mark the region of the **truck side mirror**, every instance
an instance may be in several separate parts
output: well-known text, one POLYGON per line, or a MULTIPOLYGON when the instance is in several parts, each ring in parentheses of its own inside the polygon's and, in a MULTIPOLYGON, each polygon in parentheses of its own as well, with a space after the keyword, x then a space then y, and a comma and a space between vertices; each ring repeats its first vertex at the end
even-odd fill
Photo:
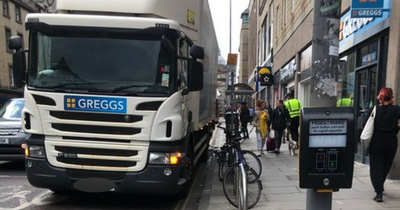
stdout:
POLYGON ((22 41, 21 37, 17 36, 12 36, 9 41, 8 43, 9 49, 16 50, 18 51, 21 50, 22 46, 22 41))
POLYGON ((25 52, 21 51, 22 45, 22 41, 21 37, 17 36, 12 36, 14 37, 11 37, 8 44, 10 49, 15 50, 17 51, 13 54, 13 69, 14 83, 16 87, 22 87, 24 84, 26 68, 26 63, 25 52))
POLYGON ((196 45, 193 45, 191 48, 190 53, 191 57, 197 59, 204 59, 204 48, 196 45))
POLYGON ((191 59, 189 63, 188 86, 189 91, 199 91, 203 89, 203 65, 202 63, 195 60, 196 59, 191 59))

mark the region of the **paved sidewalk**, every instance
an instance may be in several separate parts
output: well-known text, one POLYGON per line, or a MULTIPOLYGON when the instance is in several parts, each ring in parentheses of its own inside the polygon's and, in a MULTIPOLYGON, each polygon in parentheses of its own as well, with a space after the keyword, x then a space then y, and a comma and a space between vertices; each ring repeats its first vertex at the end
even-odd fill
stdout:
MULTIPOLYGON (((300 189, 298 177, 298 155, 290 156, 288 149, 288 143, 284 143, 281 148, 281 154, 277 155, 274 153, 267 153, 262 157, 260 157, 263 169, 261 177, 263 188, 262 194, 259 203, 252 209, 285 210, 295 210, 306 209, 306 189, 300 189)), ((332 209, 343 210, 370 210, 393 209, 400 210, 400 181, 387 180, 385 184, 384 202, 378 203, 372 199, 375 195, 369 176, 369 167, 365 165, 355 162, 354 171, 353 185, 352 189, 342 189, 338 192, 333 193, 332 209)), ((213 174, 210 173, 207 179, 211 181, 212 185, 204 188, 203 196, 201 201, 200 210, 213 210, 236 209, 228 203, 224 195, 222 187, 222 183, 218 180, 218 168, 213 157, 214 167, 213 174)), ((253 150, 257 155, 256 146, 257 144, 254 130, 241 148, 248 150, 253 150)), ((215 130, 215 137, 210 144, 216 149, 225 142, 225 136, 221 129, 215 130)))

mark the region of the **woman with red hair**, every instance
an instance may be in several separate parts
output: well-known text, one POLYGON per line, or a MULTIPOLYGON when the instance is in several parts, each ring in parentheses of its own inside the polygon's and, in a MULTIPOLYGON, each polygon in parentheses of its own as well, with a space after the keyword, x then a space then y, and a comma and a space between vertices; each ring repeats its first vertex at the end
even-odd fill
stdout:
POLYGON ((400 118, 400 107, 393 105, 393 90, 390 88, 382 88, 377 97, 379 101, 380 105, 376 107, 376 112, 374 122, 374 130, 372 139, 370 143, 369 151, 370 157, 370 174, 372 183, 376 193, 376 197, 373 199, 377 202, 383 202, 382 194, 384 190, 384 183, 390 170, 392 164, 397 150, 397 134, 399 130, 398 121, 400 118))

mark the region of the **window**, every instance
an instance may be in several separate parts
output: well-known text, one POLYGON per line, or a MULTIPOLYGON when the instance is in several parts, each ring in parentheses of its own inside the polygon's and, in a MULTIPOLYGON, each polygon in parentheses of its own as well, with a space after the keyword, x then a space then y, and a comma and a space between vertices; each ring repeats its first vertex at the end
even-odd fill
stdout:
POLYGON ((301 70, 302 71, 306 70, 310 68, 312 63, 312 45, 309 46, 309 47, 302 52, 301 53, 301 59, 300 64, 301 62, 300 66, 301 70))
POLYGON ((269 11, 269 29, 268 33, 270 34, 268 34, 269 40, 268 38, 269 44, 269 52, 273 47, 273 3, 271 3, 269 7, 270 8, 269 11))
POLYGON ((262 46, 262 35, 260 30, 258 33, 258 42, 257 46, 258 56, 258 65, 261 65, 262 61, 262 57, 261 48, 260 46, 262 46))
POLYGON ((10 17, 9 10, 9 5, 8 0, 3 0, 3 16, 10 18, 8 17, 10 17))
POLYGON ((377 62, 378 58, 378 41, 375 41, 365 46, 360 49, 359 48, 359 52, 357 56, 357 67, 368 65, 373 63, 377 62))
POLYGON ((339 99, 350 99, 353 104, 354 100, 354 91, 355 85, 355 63, 356 57, 355 52, 352 53, 347 55, 340 58, 339 65, 339 75, 337 85, 337 96, 338 102, 343 101, 339 99))
POLYGON ((16 17, 16 22, 21 23, 22 23, 21 12, 21 11, 20 7, 16 5, 15 8, 15 17, 16 15, 15 19, 16 17))
POLYGON ((9 81, 10 87, 14 87, 15 86, 14 82, 13 67, 11 66, 9 66, 9 81))
POLYGON ((13 53, 12 52, 12 51, 10 48, 9 50, 8 43, 11 37, 11 30, 7 28, 5 30, 6 44, 6 48, 7 52, 13 53))
POLYGON ((267 24, 266 26, 267 22, 267 15, 262 25, 262 35, 263 33, 262 46, 263 46, 262 53, 263 55, 262 56, 263 60, 261 61, 265 61, 266 60, 267 52, 267 24))
POLYGON ((178 68, 180 84, 178 84, 180 89, 186 88, 188 84, 187 78, 188 74, 188 66, 189 50, 189 46, 186 39, 180 39, 179 44, 179 54, 184 58, 180 58, 178 61, 178 68))

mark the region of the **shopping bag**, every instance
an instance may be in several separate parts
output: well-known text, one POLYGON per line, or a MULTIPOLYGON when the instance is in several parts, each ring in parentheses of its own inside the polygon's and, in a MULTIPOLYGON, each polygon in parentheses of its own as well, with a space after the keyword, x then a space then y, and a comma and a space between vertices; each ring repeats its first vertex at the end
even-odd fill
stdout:
POLYGON ((273 138, 267 138, 266 145, 267 151, 274 151, 275 149, 275 139, 273 138))
POLYGON ((275 138, 275 130, 273 129, 271 129, 269 133, 269 138, 275 139, 273 138, 275 138))
POLYGON ((376 105, 373 109, 373 110, 365 125, 361 134, 360 138, 362 141, 365 149, 368 149, 373 135, 374 127, 374 121, 376 113, 376 105))

